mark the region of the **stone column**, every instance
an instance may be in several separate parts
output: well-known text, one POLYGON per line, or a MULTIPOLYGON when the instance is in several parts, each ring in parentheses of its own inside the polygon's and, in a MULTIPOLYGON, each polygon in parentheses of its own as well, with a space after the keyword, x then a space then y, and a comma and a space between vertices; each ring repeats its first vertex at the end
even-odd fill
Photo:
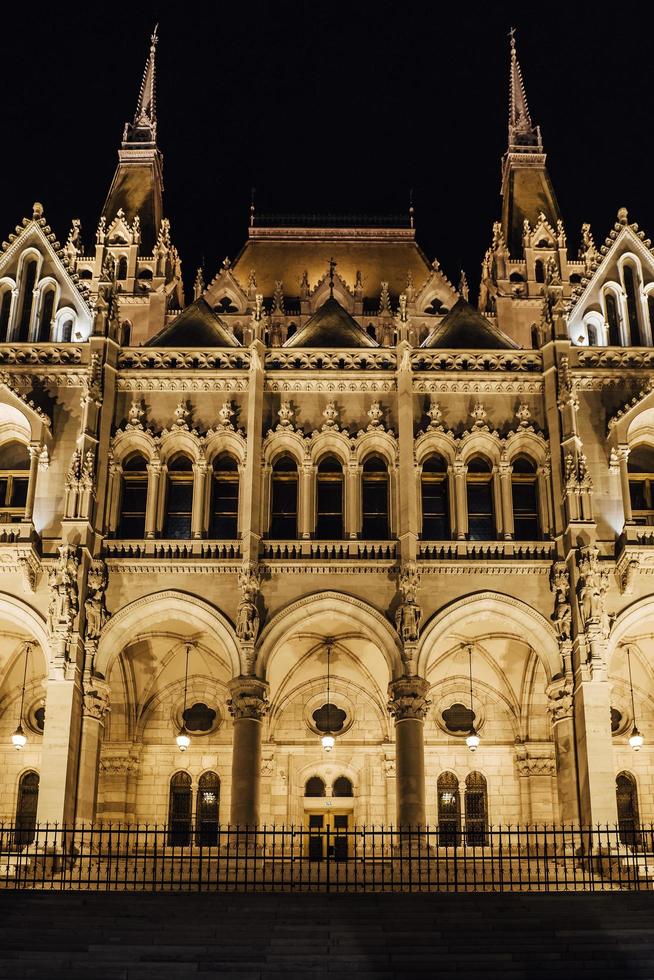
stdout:
POLYGON ((361 531, 362 521, 360 498, 360 492, 362 468, 352 461, 348 465, 346 473, 347 486, 346 499, 345 536, 350 539, 356 539, 361 531))
POLYGON ((259 813, 261 761, 262 720, 268 708, 268 683, 255 677, 240 676, 231 680, 229 684, 230 696, 228 706, 233 719, 233 745, 230 823, 237 827, 257 827, 259 823, 259 813))
POLYGON ((630 451, 629 446, 620 446, 618 450, 619 472, 625 524, 631 524, 633 520, 629 483, 628 462, 630 451))
POLYGON ((193 488, 191 534, 193 539, 202 539, 204 530, 204 519, 207 477, 207 464, 204 458, 193 464, 194 481, 193 488))
MULTIPOLYGON (((136 786, 140 762, 138 755, 141 746, 135 743, 130 746, 119 746, 120 755, 112 754, 103 756, 100 760, 100 769, 102 773, 102 793, 97 809, 97 819, 110 823, 133 823, 135 819, 136 786)), ((117 747, 113 747, 113 752, 117 751, 117 747)))
POLYGON ((554 819, 553 778, 555 774, 555 766, 554 759, 547 755, 532 755, 527 746, 521 745, 517 747, 516 766, 520 785, 521 807, 522 822, 528 824, 552 824, 554 819))
POLYGON ((44 731, 41 752, 41 772, 38 801, 37 823, 53 823, 70 825, 74 822, 80 739, 82 694, 77 671, 70 677, 62 676, 62 671, 58 671, 48 679, 46 699, 47 722, 44 731))
POLYGON ((575 735, 574 726, 574 713, 571 678, 563 678, 549 686, 547 690, 548 704, 554 740, 559 818, 563 825, 578 824, 580 819, 575 735))
POLYGON ((501 498, 501 513, 503 533, 502 535, 504 539, 509 540, 513 539, 514 535, 513 505, 512 496, 512 486, 511 482, 512 466, 507 462, 503 461, 499 465, 500 494, 501 498))
POLYGON ((395 721, 396 751, 396 792, 397 826, 400 831, 426 826, 425 798, 424 727, 424 717, 431 702, 426 697, 429 687, 428 681, 418 676, 404 677, 390 683, 388 708, 395 721))
POLYGON ((577 672, 574 700, 576 747, 578 763, 580 814, 582 824, 588 826, 600 824, 613 826, 617 824, 617 807, 612 739, 610 717, 610 687, 608 681, 602 677, 595 676, 585 663, 577 672))
POLYGON ((460 460, 455 460, 453 467, 454 476, 455 496, 456 536, 457 540, 466 540, 468 532, 467 497, 466 479, 467 471, 467 466, 460 460))
POLYGON ((148 483, 146 505, 145 528, 145 538, 150 539, 155 538, 157 529, 157 521, 159 494, 159 488, 161 476, 161 465, 158 459, 149 463, 147 467, 148 473, 148 483))
POLYGON ((43 447, 37 443, 30 443, 28 449, 30 464, 29 471, 28 488, 24 515, 23 520, 26 523, 31 523, 33 516, 34 505, 36 492, 39 458, 43 447))
POLYGON ((82 727, 78 776, 76 816, 76 824, 89 824, 94 822, 96 817, 100 749, 103 735, 105 717, 110 708, 109 685, 97 679, 93 679, 84 686, 82 709, 82 727))
POLYGON ((298 515, 298 537, 308 540, 315 529, 315 474, 316 470, 309 459, 304 459, 299 472, 300 482, 299 486, 298 515))

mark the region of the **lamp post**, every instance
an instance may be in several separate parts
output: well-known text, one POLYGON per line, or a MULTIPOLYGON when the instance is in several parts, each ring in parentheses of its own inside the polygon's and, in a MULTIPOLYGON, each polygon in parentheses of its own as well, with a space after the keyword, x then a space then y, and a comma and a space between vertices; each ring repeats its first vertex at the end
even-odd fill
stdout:
POLYGON ((480 744, 480 738, 475 728, 474 723, 473 698, 472 662, 472 644, 468 645, 469 661, 470 700, 471 722, 470 732, 466 738, 466 744, 471 752, 475 752, 480 744))
POLYGON ((326 639, 327 653, 327 721, 328 731, 323 734, 321 741, 322 747, 325 752, 329 753, 334 749, 335 743, 335 738, 331 731, 331 724, 330 679, 330 662, 332 643, 330 639, 326 639))
POLYGON ((185 752, 190 745, 190 737, 186 728, 185 718, 185 714, 187 706, 187 691, 188 669, 190 645, 187 642, 186 647, 185 676, 184 685, 184 705, 182 715, 182 725, 176 738, 176 743, 180 752, 185 752))
POLYGON ((27 737, 23 729, 22 724, 24 707, 24 703, 28 657, 31 648, 29 642, 25 647, 24 672, 23 677, 19 717, 19 723, 17 728, 11 737, 12 744, 16 750, 20 750, 27 744, 27 737))
POLYGON ((636 720, 634 694, 632 678, 631 663, 631 648, 627 645, 627 658, 631 700, 632 710, 633 728, 629 738, 629 746, 635 751, 639 751, 644 743, 644 739, 637 727, 636 720))

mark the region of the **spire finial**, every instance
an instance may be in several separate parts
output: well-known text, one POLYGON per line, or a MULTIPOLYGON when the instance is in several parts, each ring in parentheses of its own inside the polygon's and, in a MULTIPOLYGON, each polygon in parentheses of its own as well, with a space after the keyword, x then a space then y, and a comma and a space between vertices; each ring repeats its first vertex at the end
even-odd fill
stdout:
POLYGON ((334 292, 334 276, 335 270, 337 263, 332 256, 329 261, 329 276, 330 298, 333 298, 334 292))
POLYGON ((156 24, 150 39, 150 48, 142 79, 133 122, 126 124, 122 143, 156 143, 156 49, 158 41, 158 24, 156 24))
POLYGON ((512 26, 509 32, 510 44, 510 90, 509 113, 509 150, 514 152, 523 149, 532 149, 536 147, 538 151, 542 150, 542 144, 539 127, 532 125, 521 68, 517 55, 515 36, 516 30, 512 26))

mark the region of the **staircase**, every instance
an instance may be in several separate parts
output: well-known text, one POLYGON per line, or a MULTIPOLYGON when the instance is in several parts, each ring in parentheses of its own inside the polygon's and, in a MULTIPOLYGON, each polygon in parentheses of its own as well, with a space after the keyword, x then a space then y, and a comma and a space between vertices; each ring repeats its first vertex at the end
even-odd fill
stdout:
POLYGON ((345 977, 422 979, 453 976, 457 980, 574 980, 622 980, 654 977, 654 900, 652 893, 538 894, 452 894, 326 895, 160 894, 4 891, 0 895, 0 978, 60 978, 67 980, 162 980, 193 977, 245 980, 345 977))

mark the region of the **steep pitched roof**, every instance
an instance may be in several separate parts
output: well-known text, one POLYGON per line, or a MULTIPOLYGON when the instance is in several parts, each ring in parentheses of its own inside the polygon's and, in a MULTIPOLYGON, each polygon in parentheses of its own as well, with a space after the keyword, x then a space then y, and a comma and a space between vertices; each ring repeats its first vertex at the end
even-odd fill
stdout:
POLYGON ((452 309, 432 331, 421 346, 425 348, 457 349, 466 350, 515 349, 517 345, 477 311, 471 304, 461 297, 452 309))
POLYGON ((319 308, 301 329, 284 343, 283 347, 377 347, 378 345, 357 323, 335 298, 330 297, 319 308))
POLYGON ((236 347, 241 346, 221 320, 202 297, 187 307, 169 324, 153 337, 148 340, 145 346, 170 347, 174 346, 199 347, 236 347))

